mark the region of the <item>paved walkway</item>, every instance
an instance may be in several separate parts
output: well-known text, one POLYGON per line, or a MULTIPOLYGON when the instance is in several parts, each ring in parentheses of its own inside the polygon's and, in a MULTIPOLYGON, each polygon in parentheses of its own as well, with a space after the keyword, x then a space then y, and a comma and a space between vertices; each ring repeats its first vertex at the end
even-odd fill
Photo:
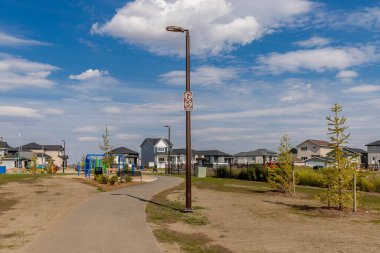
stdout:
POLYGON ((115 253, 121 252, 126 253, 151 253, 160 252, 153 234, 145 219, 145 205, 150 198, 157 193, 163 190, 174 186, 180 183, 182 179, 174 177, 160 176, 156 181, 112 192, 102 193, 98 196, 86 202, 73 210, 62 220, 52 228, 46 231, 26 248, 21 251, 31 253, 91 253, 106 253, 110 252, 115 253))

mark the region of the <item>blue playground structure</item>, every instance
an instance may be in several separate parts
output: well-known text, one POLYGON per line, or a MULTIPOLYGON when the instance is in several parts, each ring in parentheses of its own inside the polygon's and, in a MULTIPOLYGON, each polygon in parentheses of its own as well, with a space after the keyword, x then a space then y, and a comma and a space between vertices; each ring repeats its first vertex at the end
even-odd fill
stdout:
MULTIPOLYGON (((78 176, 80 176, 80 171, 83 169, 85 177, 89 177, 90 179, 92 171, 94 171, 94 175, 98 170, 101 170, 103 174, 107 174, 106 167, 104 163, 103 165, 103 160, 104 154, 87 154, 85 160, 83 167, 78 161, 77 168, 78 172, 78 176)), ((112 154, 113 157, 118 157, 118 175, 124 175, 125 157, 123 154, 112 154)), ((133 174, 134 167, 133 165, 132 168, 132 172, 133 174)))

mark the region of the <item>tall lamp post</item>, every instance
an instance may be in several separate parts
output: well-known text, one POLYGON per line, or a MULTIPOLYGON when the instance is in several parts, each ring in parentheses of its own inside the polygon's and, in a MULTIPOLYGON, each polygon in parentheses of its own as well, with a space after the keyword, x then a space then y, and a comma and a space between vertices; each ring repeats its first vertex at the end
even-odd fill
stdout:
POLYGON ((64 144, 63 151, 64 152, 63 157, 63 167, 62 165, 63 169, 63 175, 65 172, 65 163, 66 159, 65 150, 65 140, 62 140, 63 144, 64 144))
POLYGON ((190 114, 193 107, 192 98, 192 94, 190 90, 190 39, 189 30, 181 27, 175 26, 166 26, 166 30, 170 32, 177 32, 186 33, 186 91, 184 94, 184 109, 186 112, 186 207, 184 212, 192 212, 191 193, 191 125, 190 114))
POLYGON ((172 173, 171 166, 171 147, 172 149, 171 142, 171 129, 170 125, 164 125, 164 127, 168 128, 168 138, 169 142, 168 157, 168 174, 171 174, 172 173))

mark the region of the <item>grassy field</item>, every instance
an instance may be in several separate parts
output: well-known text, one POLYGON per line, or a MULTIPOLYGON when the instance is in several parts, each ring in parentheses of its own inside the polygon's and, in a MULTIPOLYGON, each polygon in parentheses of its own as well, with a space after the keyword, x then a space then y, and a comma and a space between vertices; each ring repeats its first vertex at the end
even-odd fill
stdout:
POLYGON ((3 185, 9 182, 27 182, 31 180, 35 180, 41 177, 48 177, 52 175, 42 174, 31 175, 27 174, 2 174, 4 175, 0 175, 0 185, 3 185))

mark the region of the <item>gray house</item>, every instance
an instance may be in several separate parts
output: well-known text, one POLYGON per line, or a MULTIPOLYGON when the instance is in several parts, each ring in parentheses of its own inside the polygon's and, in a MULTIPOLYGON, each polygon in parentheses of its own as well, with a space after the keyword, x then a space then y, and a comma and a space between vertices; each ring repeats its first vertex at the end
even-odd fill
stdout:
POLYGON ((229 165, 232 164, 235 157, 231 155, 218 150, 204 150, 200 151, 197 151, 198 155, 203 158, 203 162, 199 162, 202 163, 205 165, 213 165, 213 167, 229 165))
MULTIPOLYGON (((152 167, 157 166, 157 168, 164 168, 167 166, 168 162, 168 152, 170 148, 171 154, 172 152, 172 148, 173 144, 168 141, 167 139, 159 138, 146 138, 141 144, 140 146, 141 150, 141 164, 145 167, 152 167)), ((171 155, 171 160, 172 158, 174 154, 172 154, 171 155)))
POLYGON ((380 140, 373 142, 366 145, 367 146, 368 154, 368 166, 374 169, 378 169, 380 165, 380 140))
POLYGON ((246 152, 242 152, 235 154, 236 160, 235 158, 235 163, 243 165, 244 164, 265 164, 265 163, 274 161, 277 157, 278 156, 276 152, 271 150, 265 149, 257 149, 257 150, 246 152))
MULTIPOLYGON (((125 147, 118 147, 120 148, 116 148, 110 151, 110 154, 117 155, 124 155, 125 164, 126 164, 130 167, 131 167, 133 163, 136 167, 139 163, 139 153, 125 147)), ((118 157, 115 157, 115 164, 119 163, 118 162, 118 157)))

